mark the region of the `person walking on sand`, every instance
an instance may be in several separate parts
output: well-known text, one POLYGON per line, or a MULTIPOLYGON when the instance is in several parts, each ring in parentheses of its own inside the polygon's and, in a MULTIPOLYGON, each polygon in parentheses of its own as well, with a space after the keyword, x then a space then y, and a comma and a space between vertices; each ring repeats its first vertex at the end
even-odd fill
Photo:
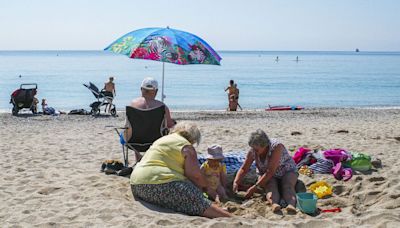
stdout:
POLYGON ((242 187, 241 183, 245 175, 248 173, 253 162, 256 164, 258 179, 255 184, 248 189, 245 196, 246 198, 250 198, 256 191, 265 191, 267 200, 272 206, 272 211, 276 213, 281 211, 280 201, 281 199, 285 200, 288 205, 285 210, 290 214, 296 214, 296 197, 295 186, 297 182, 298 176, 296 165, 294 161, 283 144, 275 139, 270 139, 265 132, 260 129, 258 129, 250 135, 248 142, 250 149, 243 164, 237 173, 233 183, 233 191, 236 192, 242 187))

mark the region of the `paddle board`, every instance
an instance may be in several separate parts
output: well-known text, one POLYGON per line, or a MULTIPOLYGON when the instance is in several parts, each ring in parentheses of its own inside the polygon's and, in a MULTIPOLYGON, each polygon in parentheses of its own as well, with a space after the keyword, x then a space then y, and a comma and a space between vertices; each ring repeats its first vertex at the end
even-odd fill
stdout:
POLYGON ((265 109, 267 111, 277 111, 294 110, 302 110, 305 108, 301 106, 270 106, 265 109))

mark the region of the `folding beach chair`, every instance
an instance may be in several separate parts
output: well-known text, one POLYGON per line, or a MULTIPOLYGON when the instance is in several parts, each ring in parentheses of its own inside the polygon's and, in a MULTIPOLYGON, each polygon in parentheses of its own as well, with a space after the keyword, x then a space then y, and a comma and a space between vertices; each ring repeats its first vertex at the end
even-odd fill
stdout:
POLYGON ((156 140, 166 134, 167 134, 167 130, 165 118, 165 105, 152 109, 148 110, 144 110, 135 108, 128 106, 126 108, 126 118, 132 128, 132 134, 130 138, 125 142, 123 135, 124 132, 119 132, 118 129, 129 129, 127 128, 115 128, 120 138, 120 141, 122 145, 122 150, 123 154, 124 164, 127 168, 128 164, 128 153, 129 149, 134 151, 136 156, 136 160, 140 160, 141 156, 140 152, 145 152, 152 144, 156 140))

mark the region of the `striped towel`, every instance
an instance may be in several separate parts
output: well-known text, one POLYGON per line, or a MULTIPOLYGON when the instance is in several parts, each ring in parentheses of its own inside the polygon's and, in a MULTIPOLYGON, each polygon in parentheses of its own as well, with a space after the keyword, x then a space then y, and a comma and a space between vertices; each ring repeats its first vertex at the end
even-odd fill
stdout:
MULTIPOLYGON (((224 153, 225 158, 224 158, 222 162, 225 163, 227 172, 227 174, 233 174, 239 170, 245 160, 246 156, 246 152, 244 151, 240 151, 238 152, 228 152, 224 153)), ((198 160, 200 165, 206 161, 207 154, 198 154, 198 160)), ((253 163, 251 167, 251 169, 255 169, 256 167, 254 163, 253 163)))
POLYGON ((317 151, 319 152, 313 153, 313 157, 316 158, 317 161, 313 164, 308 167, 315 173, 324 174, 330 174, 332 173, 332 169, 334 165, 333 161, 331 160, 326 159, 321 151, 317 151))

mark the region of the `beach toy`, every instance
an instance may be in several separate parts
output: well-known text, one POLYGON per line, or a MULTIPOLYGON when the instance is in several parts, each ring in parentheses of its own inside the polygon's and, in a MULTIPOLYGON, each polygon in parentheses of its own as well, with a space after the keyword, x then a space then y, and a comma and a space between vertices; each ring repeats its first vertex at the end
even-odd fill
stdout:
POLYGON ((311 177, 313 176, 313 172, 312 170, 308 168, 309 167, 305 165, 301 167, 298 172, 303 175, 305 175, 311 177))
POLYGON ((309 214, 313 214, 316 212, 317 208, 317 201, 318 197, 313 193, 309 193, 306 192, 302 193, 298 193, 296 194, 297 202, 297 207, 304 213, 309 214))
POLYGON ((332 188, 329 184, 324 181, 319 181, 313 184, 309 187, 309 190, 316 194, 318 197, 319 198, 323 198, 323 197, 332 195, 332 188))
POLYGON ((321 213, 334 212, 341 212, 341 208, 334 208, 330 209, 320 209, 321 213))

